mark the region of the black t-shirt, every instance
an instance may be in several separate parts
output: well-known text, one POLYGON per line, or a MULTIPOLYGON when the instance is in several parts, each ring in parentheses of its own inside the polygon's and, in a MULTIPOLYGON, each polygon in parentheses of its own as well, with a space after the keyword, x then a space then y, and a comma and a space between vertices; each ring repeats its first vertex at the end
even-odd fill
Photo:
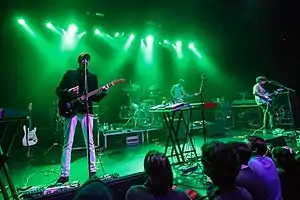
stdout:
POLYGON ((281 183, 282 192, 282 196, 284 200, 296 199, 298 198, 296 198, 299 193, 298 189, 300 184, 300 175, 295 169, 295 172, 286 173, 284 170, 280 169, 278 169, 280 179, 281 183))
POLYGON ((172 190, 164 196, 156 196, 156 197, 152 194, 148 188, 143 185, 139 185, 137 186, 132 186, 127 192, 126 196, 126 200, 188 200, 190 199, 188 196, 183 190, 177 189, 172 190))
POLYGON ((270 199, 268 197, 267 188, 263 181, 264 180, 259 180, 262 178, 256 174, 250 167, 246 167, 246 168, 241 169, 237 177, 236 181, 237 185, 243 188, 244 188, 252 195, 253 199, 254 200, 266 200, 270 199))
POLYGON ((219 189, 214 187, 212 183, 209 190, 208 188, 208 190, 207 195, 209 199, 210 200, 251 200, 253 199, 251 194, 244 188, 238 187, 236 187, 232 190, 223 191, 219 189))

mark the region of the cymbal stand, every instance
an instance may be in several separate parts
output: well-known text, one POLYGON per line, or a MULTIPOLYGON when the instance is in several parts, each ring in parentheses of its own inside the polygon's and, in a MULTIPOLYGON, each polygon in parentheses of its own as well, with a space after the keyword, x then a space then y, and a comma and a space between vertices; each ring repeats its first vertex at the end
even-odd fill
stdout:
MULTIPOLYGON (((99 151, 101 152, 98 153, 97 162, 96 164, 100 164, 101 171, 103 175, 102 177, 106 177, 107 175, 105 172, 104 165, 103 164, 102 157, 101 159, 103 152, 104 148, 100 148, 99 151)), ((97 168, 98 170, 98 167, 97 168)))

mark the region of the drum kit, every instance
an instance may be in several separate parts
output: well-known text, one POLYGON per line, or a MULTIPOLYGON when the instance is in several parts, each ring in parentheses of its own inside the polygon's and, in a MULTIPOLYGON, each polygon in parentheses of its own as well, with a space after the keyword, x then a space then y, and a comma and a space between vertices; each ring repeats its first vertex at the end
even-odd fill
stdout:
POLYGON ((124 105, 120 107, 119 117, 123 120, 127 120, 127 121, 124 126, 130 125, 137 126, 147 126, 152 125, 160 121, 159 116, 149 112, 150 108, 156 105, 159 100, 160 95, 159 86, 155 85, 150 86, 147 90, 143 92, 139 90, 140 91, 137 91, 139 87, 136 86, 138 85, 131 85, 131 84, 124 88, 123 87, 123 91, 127 93, 129 97, 130 100, 129 105, 124 105), (138 99, 144 99, 140 102, 132 102, 132 98, 130 97, 134 95, 133 93, 138 93, 142 97, 138 99))

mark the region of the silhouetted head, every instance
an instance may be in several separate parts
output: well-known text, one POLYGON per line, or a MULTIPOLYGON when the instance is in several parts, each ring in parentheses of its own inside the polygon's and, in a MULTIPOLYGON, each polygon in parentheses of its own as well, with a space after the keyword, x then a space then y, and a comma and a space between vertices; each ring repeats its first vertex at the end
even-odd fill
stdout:
POLYGON ((91 58, 90 54, 85 52, 82 52, 78 57, 78 61, 80 69, 81 68, 87 66, 88 66, 89 62, 91 58))
POLYGON ((179 85, 183 85, 185 81, 184 79, 179 79, 179 83, 178 81, 179 85))
POLYGON ((170 162, 168 158, 163 154, 157 151, 152 150, 147 153, 144 159, 144 169, 147 174, 149 177, 145 185, 150 189, 153 194, 159 196, 159 195, 163 195, 170 191, 172 189, 173 183, 173 173, 172 171, 170 162))
POLYGON ((233 149, 227 144, 222 142, 215 141, 210 143, 204 144, 202 147, 202 157, 201 161, 203 165, 203 171, 206 175, 210 177, 213 183, 221 189, 229 189, 235 187, 236 179, 237 176, 241 167, 237 156, 233 149))
POLYGON ((251 148, 252 154, 253 155, 259 156, 263 156, 267 154, 268 148, 266 142, 263 138, 256 136, 249 136, 247 139, 249 147, 251 148))
POLYGON ((277 166, 287 172, 288 172, 296 170, 297 166, 297 162, 295 158, 295 154, 293 150, 289 147, 276 147, 272 149, 272 156, 277 166))
POLYGON ((85 199, 92 200, 113 200, 113 198, 112 194, 110 190, 106 185, 106 184, 102 182, 99 178, 95 178, 89 180, 82 185, 74 199, 77 200, 87 200, 85 199))
POLYGON ((248 144, 244 142, 232 142, 228 144, 233 148, 233 149, 238 156, 240 162, 244 165, 248 165, 248 163, 251 157, 251 153, 252 153, 250 148, 248 144))
POLYGON ((266 83, 268 81, 267 77, 263 76, 259 76, 256 78, 256 82, 262 85, 266 83))

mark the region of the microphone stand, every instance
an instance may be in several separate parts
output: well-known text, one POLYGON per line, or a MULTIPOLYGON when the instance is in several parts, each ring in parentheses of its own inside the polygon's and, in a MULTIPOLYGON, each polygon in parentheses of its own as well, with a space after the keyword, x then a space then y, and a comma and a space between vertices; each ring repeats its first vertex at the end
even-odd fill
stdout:
POLYGON ((292 108, 290 97, 290 92, 293 92, 294 94, 295 90, 294 89, 287 87, 283 85, 276 81, 268 81, 268 83, 275 86, 280 87, 287 91, 287 95, 288 101, 289 110, 291 118, 292 126, 294 130, 295 134, 297 131, 296 132, 296 127, 295 125, 293 113, 292 108))
POLYGON ((204 78, 206 77, 202 76, 202 80, 200 90, 199 88, 200 100, 201 105, 202 109, 201 107, 202 124, 202 128, 203 134, 204 144, 208 143, 207 142, 207 133, 205 121, 204 107, 203 92, 203 88, 204 78))
POLYGON ((88 63, 84 62, 84 88, 85 102, 84 102, 86 106, 86 127, 87 137, 86 135, 87 144, 86 142, 87 146, 88 168, 89 179, 92 178, 91 176, 90 165, 91 167, 90 154, 90 138, 89 121, 89 107, 88 100, 89 102, 88 94, 88 90, 87 73, 87 64, 88 63))

